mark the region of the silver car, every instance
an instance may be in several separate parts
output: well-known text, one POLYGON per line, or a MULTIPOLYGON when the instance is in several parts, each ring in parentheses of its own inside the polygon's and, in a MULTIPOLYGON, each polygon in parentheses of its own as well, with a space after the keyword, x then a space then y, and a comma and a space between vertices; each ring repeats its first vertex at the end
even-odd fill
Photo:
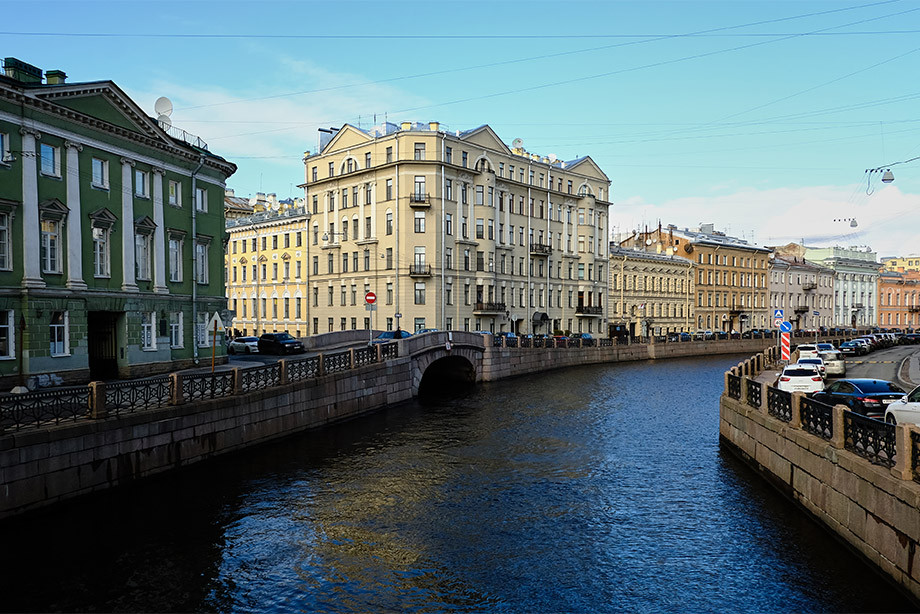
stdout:
POLYGON ((846 376, 846 363, 843 354, 838 351, 834 350, 832 351, 825 351, 819 352, 819 357, 823 360, 825 367, 825 373, 827 376, 842 377, 846 376))

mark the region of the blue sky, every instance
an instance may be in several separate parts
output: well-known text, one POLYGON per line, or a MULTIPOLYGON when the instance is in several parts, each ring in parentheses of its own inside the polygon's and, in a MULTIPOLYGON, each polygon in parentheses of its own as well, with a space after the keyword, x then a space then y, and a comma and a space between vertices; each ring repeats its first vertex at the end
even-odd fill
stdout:
POLYGON ((283 197, 300 194, 303 151, 316 149, 316 128, 352 123, 368 128, 375 121, 439 121, 450 131, 489 123, 506 142, 520 137, 530 152, 567 159, 590 154, 612 179, 612 231, 662 223, 693 227, 702 221, 765 245, 804 239, 809 244, 867 245, 884 255, 920 254, 920 161, 893 166, 894 184, 867 181, 865 170, 920 156, 919 88, 914 77, 920 56, 920 3, 915 0, 861 1, 698 1, 358 2, 91 1, 1 1, 0 52, 44 68, 65 70, 71 82, 112 79, 152 115, 156 98, 166 95, 174 102, 173 124, 207 140, 211 150, 239 164, 228 185, 241 195, 272 191, 283 197))

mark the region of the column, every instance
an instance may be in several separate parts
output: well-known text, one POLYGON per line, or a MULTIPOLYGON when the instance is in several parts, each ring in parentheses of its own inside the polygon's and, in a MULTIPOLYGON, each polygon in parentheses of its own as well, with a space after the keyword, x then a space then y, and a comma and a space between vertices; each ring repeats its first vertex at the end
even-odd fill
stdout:
POLYGON ((165 170, 160 168, 154 168, 151 175, 153 186, 153 209, 155 228, 153 241, 154 279, 153 292, 167 295, 169 291, 166 285, 166 253, 168 248, 165 237, 163 201, 163 186, 165 170))
POLYGON ((135 279, 135 236, 134 227, 133 194, 132 186, 133 182, 132 172, 135 162, 127 158, 121 158, 122 168, 122 252, 122 262, 123 276, 122 291, 137 292, 138 288, 135 279))
POLYGON ((376 181, 371 184, 371 233, 374 238, 378 238, 377 225, 377 214, 378 216, 376 181))
POLYGON ((82 210, 80 196, 79 153, 84 148, 81 144, 70 141, 65 141, 66 155, 66 203, 70 211, 67 218, 67 287, 73 290, 87 290, 87 285, 83 277, 82 260, 82 210))
POLYGON ((42 288, 46 285, 41 275, 40 256, 40 226, 38 202, 38 188, 37 171, 38 155, 36 149, 36 141, 42 136, 37 132, 23 128, 19 130, 22 137, 22 156, 23 173, 22 177, 23 199, 23 276, 21 285, 26 288, 42 288))

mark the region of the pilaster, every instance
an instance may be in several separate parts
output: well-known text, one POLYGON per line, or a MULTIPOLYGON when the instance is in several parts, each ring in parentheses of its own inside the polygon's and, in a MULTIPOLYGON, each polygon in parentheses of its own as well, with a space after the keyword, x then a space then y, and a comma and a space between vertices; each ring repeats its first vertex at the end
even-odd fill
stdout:
POLYGON ((40 252, 40 226, 38 202, 38 154, 36 150, 36 141, 42 137, 37 131, 21 128, 20 132, 22 139, 22 150, 23 232, 23 275, 21 285, 25 288, 44 288, 46 284, 41 275, 40 252))
POLYGON ((79 153, 84 149, 81 144, 70 141, 65 141, 66 155, 66 203, 70 211, 67 220, 67 287, 78 291, 87 289, 87 285, 83 277, 82 261, 82 250, 83 246, 82 233, 82 212, 80 194, 79 153))
POLYGON ((165 170, 160 168, 153 168, 152 178, 153 188, 152 192, 154 220, 156 227, 154 231, 153 249, 154 269, 154 279, 153 292, 160 294, 169 294, 166 284, 166 253, 167 249, 164 231, 163 186, 165 170))
POLYGON ((134 161, 127 158, 121 158, 122 170, 122 226, 121 230, 122 246, 122 263, 123 275, 122 290, 128 292, 139 292, 135 277, 135 243, 133 196, 133 182, 132 171, 135 165, 134 161))

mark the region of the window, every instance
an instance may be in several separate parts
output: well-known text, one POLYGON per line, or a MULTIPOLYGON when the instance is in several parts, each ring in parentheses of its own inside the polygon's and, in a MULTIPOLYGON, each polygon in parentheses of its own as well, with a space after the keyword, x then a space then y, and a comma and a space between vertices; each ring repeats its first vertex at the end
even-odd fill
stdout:
MULTIPOLYGON (((199 312, 197 315, 197 319, 195 328, 196 342, 199 347, 207 347, 210 345, 209 341, 209 337, 207 329, 207 324, 209 316, 208 312, 199 312)), ((262 302, 262 317, 264 318, 266 314, 265 307, 265 300, 263 297, 262 302)), ((255 308, 252 313, 255 317, 255 308)))
MULTIPOLYGON (((0 212, 0 270, 9 270, 12 268, 11 253, 11 215, 7 212, 0 212)), ((2 319, 3 312, 0 312, 0 319, 2 319)))
POLYGON ((68 338, 69 319, 67 311, 54 311, 51 313, 50 328, 50 350, 51 356, 60 356, 69 355, 68 338))
POLYGON ((103 228, 94 226, 92 229, 94 266, 94 277, 102 278, 106 278, 110 276, 110 243, 109 239, 110 233, 110 228, 103 228))
POLYGON ((135 169, 134 176, 135 174, 135 196, 143 198, 149 198, 149 173, 142 170, 135 169))
POLYGON ((316 181, 318 180, 318 168, 317 166, 313 166, 311 170, 311 180, 315 182, 316 181))
POLYGON ((415 176, 414 181, 414 187, 413 198, 414 202, 426 202, 427 198, 426 189, 426 180, 425 176, 415 176))
POLYGON ((101 189, 108 189, 109 187, 108 161, 94 157, 92 160, 92 186, 101 189))
POLYGON ((170 180, 168 183, 168 204, 177 207, 182 207, 181 196, 181 182, 170 180))
POLYGON ((393 160, 393 147, 391 146, 386 148, 385 153, 386 159, 386 163, 391 163, 393 160))
POLYGON ((414 160, 425 160, 425 143, 414 143, 414 160))
POLYGON ((43 175, 55 177, 60 177, 60 148, 43 143, 40 145, 40 171, 43 175))
POLYGON ((468 156, 467 152, 462 152, 461 159, 462 157, 461 166, 466 167, 468 166, 468 156))
MULTIPOLYGON (((0 132, 0 164, 7 164, 13 160, 10 152, 10 141, 9 134, 0 132)), ((0 318, 2 318, 2 311, 0 311, 0 318)), ((2 352, 1 348, 0 352, 2 352)))
POLYGON ((453 200, 452 187, 452 180, 446 178, 445 183, 445 200, 453 200))
POLYGON ((145 232, 141 232, 136 229, 135 236, 135 268, 136 278, 142 280, 149 280, 151 277, 150 271, 151 259, 151 235, 145 232))
POLYGON ((388 282, 386 285, 386 304, 389 305, 393 304, 393 293, 394 291, 392 282, 388 282))
POLYGON ((200 284, 209 284, 209 267, 208 256, 210 239, 200 237, 196 239, 195 248, 196 281, 200 284))
POLYGON ((415 285, 414 302, 418 305, 425 305, 425 282, 416 282, 415 285))
POLYGON ((391 200, 393 197, 393 179, 387 179, 385 186, 385 192, 386 200, 391 200))
POLYGON ((13 347, 13 318, 14 314, 13 310, 0 310, 0 358, 10 358, 14 356, 13 347))
POLYGON ((370 152, 366 152, 365 155, 365 168, 370 168, 372 164, 372 157, 370 152))
POLYGON ((196 209, 199 211, 206 212, 208 211, 208 207, 207 190, 203 188, 196 188, 196 209))
POLYGON ((475 190, 475 205, 484 205, 484 187, 476 185, 475 190))
POLYGON ((414 215, 414 228, 416 233, 425 233, 425 211, 416 211, 414 215))
POLYGON ((386 235, 393 235, 393 212, 386 212, 385 221, 385 229, 386 235))
MULTIPOLYGON (((169 316, 170 346, 172 348, 182 348, 184 344, 183 317, 183 312, 170 312, 169 316)), ((245 318, 245 302, 243 305, 244 316, 245 318)))
POLYGON ((452 148, 450 147, 446 147, 445 150, 445 162, 449 164, 453 163, 452 162, 452 148))
POLYGON ((41 223, 41 253, 42 271, 46 273, 61 273, 61 256, 60 251, 61 245, 60 240, 61 222, 57 219, 42 218, 41 223))
POLYGON ((483 218, 476 218, 476 239, 484 239, 484 222, 483 218))
POLYGON ((452 214, 448 212, 445 216, 445 232, 448 236, 453 234, 452 229, 452 214))
POLYGON ((366 239, 371 237, 372 223, 372 218, 368 215, 365 219, 365 227, 364 238, 366 239))
POLYGON ((333 178, 334 174, 334 162, 329 162, 328 165, 328 176, 333 178))

